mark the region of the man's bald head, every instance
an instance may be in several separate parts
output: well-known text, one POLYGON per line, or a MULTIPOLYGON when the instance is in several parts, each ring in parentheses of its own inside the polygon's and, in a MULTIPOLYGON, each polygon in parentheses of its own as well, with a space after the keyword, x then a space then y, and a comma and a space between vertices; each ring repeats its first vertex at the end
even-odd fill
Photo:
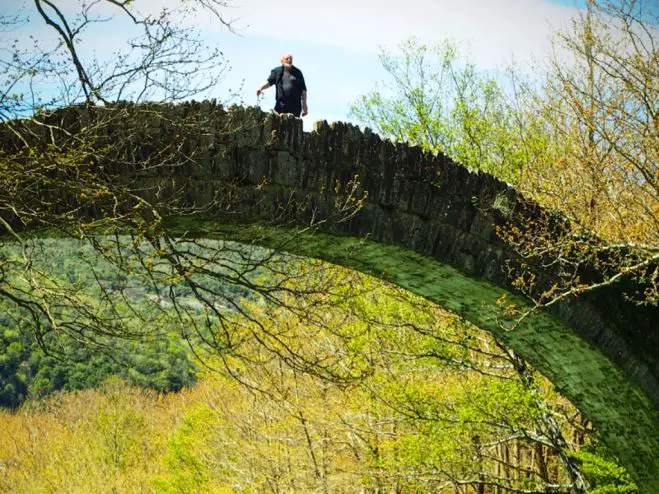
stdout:
POLYGON ((284 53, 281 57, 281 62, 284 66, 288 67, 292 66, 293 62, 293 57, 292 53, 288 52, 284 53))

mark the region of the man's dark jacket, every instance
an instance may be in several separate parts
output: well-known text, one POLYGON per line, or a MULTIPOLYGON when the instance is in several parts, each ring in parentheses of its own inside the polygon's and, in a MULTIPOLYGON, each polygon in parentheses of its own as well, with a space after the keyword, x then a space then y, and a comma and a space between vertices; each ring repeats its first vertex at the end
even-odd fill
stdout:
POLYGON ((286 71, 283 65, 273 69, 267 79, 270 84, 276 86, 276 99, 275 110, 279 113, 291 113, 299 117, 302 109, 302 101, 301 103, 302 92, 306 90, 306 86, 302 72, 297 67, 293 66, 290 72, 286 71))

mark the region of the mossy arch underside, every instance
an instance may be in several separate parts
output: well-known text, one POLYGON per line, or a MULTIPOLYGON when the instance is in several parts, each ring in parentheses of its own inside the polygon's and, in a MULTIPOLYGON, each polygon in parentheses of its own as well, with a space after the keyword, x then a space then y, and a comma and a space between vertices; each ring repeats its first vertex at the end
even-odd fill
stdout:
MULTIPOLYGON (((596 425, 600 435, 634 477, 644 493, 659 493, 659 382, 656 350, 659 346, 657 308, 636 306, 623 293, 639 287, 618 284, 555 304, 550 311, 535 311, 511 331, 504 331, 497 322, 496 301, 505 293, 518 307, 525 303, 512 284, 506 268, 520 261, 496 233, 496 226, 511 222, 523 226, 546 214, 508 185, 484 173, 474 173, 444 157, 422 152, 419 148, 384 141, 371 132, 349 125, 320 123, 312 133, 303 133, 301 120, 288 116, 267 115, 254 108, 233 108, 226 112, 212 102, 163 106, 114 125, 135 128, 135 149, 142 143, 170 142, 176 120, 198 116, 205 123, 198 136, 188 136, 180 151, 195 160, 148 170, 106 167, 106 173, 119 173, 130 187, 155 201, 166 202, 170 194, 201 210, 195 218, 169 218, 173 226, 200 237, 221 238, 256 244, 328 261, 379 276, 459 314, 503 341, 535 366, 596 425)), ((58 117, 61 121, 78 122, 89 118, 84 108, 70 108, 58 117)), ((531 266, 541 286, 549 286, 556 275, 538 266, 531 266)))
POLYGON ((590 343, 556 317, 545 311, 534 312, 512 331, 503 330, 498 319, 497 300, 504 294, 520 308, 526 303, 523 299, 507 290, 484 280, 475 278, 448 264, 399 246, 384 244, 354 237, 323 233, 316 230, 304 231, 259 223, 252 224, 220 223, 213 219, 173 221, 172 226, 204 238, 219 238, 268 247, 308 257, 321 259, 377 276, 434 302, 446 309, 457 313, 480 328, 487 330, 534 365, 595 424, 602 438, 628 469, 644 492, 657 492, 657 468, 659 461, 658 421, 655 407, 638 386, 631 382, 626 374, 590 343))

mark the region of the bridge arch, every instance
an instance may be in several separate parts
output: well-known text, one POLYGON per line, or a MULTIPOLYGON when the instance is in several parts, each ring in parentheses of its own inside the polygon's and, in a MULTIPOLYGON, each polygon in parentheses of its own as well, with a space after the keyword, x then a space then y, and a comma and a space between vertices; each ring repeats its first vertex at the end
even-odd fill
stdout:
MULTIPOLYGON (((145 170, 127 167, 102 171, 123 176, 129 186, 142 190, 146 198, 162 201, 183 191, 186 203, 200 206, 205 213, 184 226, 194 225, 195 235, 223 238, 285 249, 291 253, 314 257, 380 276, 459 314, 481 328, 489 330, 535 366, 596 425, 601 436, 646 492, 659 492, 659 392, 657 308, 636 306, 622 295, 629 286, 614 285, 580 297, 564 299, 549 310, 533 312, 511 331, 504 330, 496 319, 496 301, 504 294, 521 307, 525 302, 505 271, 520 262, 518 255, 497 236, 496 226, 516 222, 521 226, 541 218, 547 213, 504 183, 487 174, 472 172, 443 156, 434 156, 415 147, 393 143, 349 124, 321 122, 312 133, 303 132, 301 119, 263 113, 255 108, 222 109, 210 101, 158 107, 158 113, 142 112, 139 121, 119 120, 113 124, 119 133, 131 128, 137 155, 143 142, 169 144, 175 133, 173 121, 197 116, 208 123, 203 132, 181 143, 181 152, 195 159, 145 170), (231 196, 231 209, 221 199, 231 196)), ((79 107, 62 110, 57 116, 64 127, 73 129, 90 116, 88 109, 79 107)), ((539 264, 530 267, 544 285, 550 284, 556 275, 539 264)))

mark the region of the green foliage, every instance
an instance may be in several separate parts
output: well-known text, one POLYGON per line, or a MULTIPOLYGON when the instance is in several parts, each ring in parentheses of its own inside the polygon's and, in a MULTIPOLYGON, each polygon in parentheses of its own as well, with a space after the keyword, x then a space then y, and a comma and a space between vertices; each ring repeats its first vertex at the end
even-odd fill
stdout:
POLYGON ((167 447, 167 453, 164 460, 166 467, 167 474, 154 480, 153 483, 156 488, 156 492, 163 494, 171 494, 191 492, 209 492, 209 479, 210 473, 208 465, 204 461, 204 457, 208 457, 210 453, 206 438, 209 431, 209 425, 212 421, 212 412, 208 406, 199 405, 196 409, 190 410, 182 420, 181 424, 173 435, 169 439, 167 447))
POLYGON ((540 124, 521 112, 511 101, 495 78, 480 72, 461 55, 456 45, 448 42, 428 46, 413 39, 400 45, 398 53, 394 54, 385 51, 380 54, 380 61, 394 82, 362 97, 352 105, 351 115, 364 124, 374 128, 381 135, 419 146, 434 153, 440 152, 473 169, 486 171, 514 184, 518 183, 525 168, 543 149, 548 138, 540 124))
MULTIPOLYGON (((156 287, 141 283, 137 276, 114 269, 107 263, 102 262, 89 246, 80 250, 80 242, 63 239, 43 239, 32 246, 39 256, 34 263, 40 271, 49 273, 50 283, 59 282, 69 286, 70 293, 77 291, 92 303, 96 300, 95 310, 104 317, 122 320, 129 326, 141 326, 133 338, 114 338, 110 335, 98 335, 91 341, 83 342, 80 333, 55 330, 49 321, 42 322, 38 330, 26 309, 18 307, 8 299, 0 299, 0 406, 15 408, 28 398, 40 398, 57 391, 69 391, 101 386, 109 376, 119 376, 129 383, 163 392, 177 391, 196 382, 196 369, 184 339, 174 327, 168 327, 155 309, 153 301, 156 287), (121 289, 131 297, 117 296, 121 289), (107 303, 112 293, 117 302, 107 303)), ((62 320, 76 320, 75 308, 59 303, 54 306, 62 320)), ((20 253, 12 244, 4 245, 2 254, 10 261, 20 266, 20 253)), ((17 274, 14 279, 19 287, 24 283, 18 269, 13 273, 8 270, 8 274, 17 274)))
POLYGON ((28 360, 29 356, 29 346, 26 350, 26 344, 29 345, 19 332, 11 329, 0 326, 0 406, 15 407, 19 405, 27 396, 30 377, 30 369, 28 360))
POLYGON ((110 378, 103 383, 102 388, 105 404, 96 417, 93 426, 97 434, 98 441, 96 445, 103 463, 108 466, 114 471, 123 471, 139 463, 142 459, 140 455, 149 449, 144 440, 143 430, 148 426, 146 416, 123 395, 127 384, 118 378, 110 378))
POLYGON ((581 462, 581 467, 583 472, 590 482, 592 489, 590 492, 594 494, 625 494, 638 492, 638 487, 624 468, 617 464, 616 460, 606 449, 601 443, 590 443, 581 450, 574 453, 574 457, 581 462))
POLYGON ((60 390, 80 390, 92 387, 98 387, 110 376, 119 376, 132 384, 162 392, 177 391, 196 382, 196 368, 189 357, 183 342, 172 335, 169 340, 162 341, 157 339, 144 341, 110 340, 104 348, 82 346, 66 335, 59 337, 57 344, 65 357, 48 356, 36 342, 34 334, 29 328, 24 328, 19 332, 2 328, 0 335, 0 406, 15 408, 28 398, 39 398, 60 390))

